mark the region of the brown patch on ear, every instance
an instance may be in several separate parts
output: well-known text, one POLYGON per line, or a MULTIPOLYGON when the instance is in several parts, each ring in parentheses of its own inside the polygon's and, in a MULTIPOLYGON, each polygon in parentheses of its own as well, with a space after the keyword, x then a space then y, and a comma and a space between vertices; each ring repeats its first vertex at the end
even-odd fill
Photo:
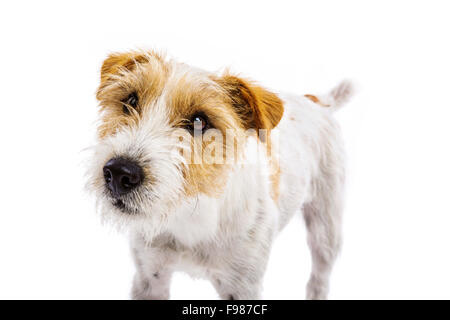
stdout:
POLYGON ((283 103, 277 95, 261 87, 256 85, 251 82, 232 75, 226 75, 216 81, 225 89, 228 94, 235 111, 240 118, 245 129, 263 129, 270 130, 276 127, 282 117, 284 110, 283 103))
POLYGON ((109 55, 104 61, 101 68, 101 84, 109 79, 111 75, 117 75, 121 69, 131 70, 135 67, 136 63, 143 63, 148 62, 148 58, 146 54, 142 53, 134 52, 128 52, 124 53, 114 53, 109 55))
POLYGON ((133 71, 137 64, 147 63, 150 62, 150 59, 155 59, 163 62, 163 57, 159 54, 155 52, 151 51, 129 51, 131 52, 119 53, 113 53, 108 56, 104 61, 101 68, 101 81, 99 89, 100 90, 106 85, 109 80, 111 80, 111 76, 119 74, 121 70, 133 71))
POLYGON ((305 94, 304 96, 309 99, 315 103, 316 103, 324 107, 329 107, 329 105, 328 104, 324 104, 321 100, 314 95, 309 94, 305 94))
POLYGON ((216 81, 224 88, 231 100, 231 105, 239 117, 244 129, 257 129, 259 139, 264 143, 269 160, 270 170, 271 171, 269 179, 271 184, 270 195, 276 203, 279 197, 280 173, 280 168, 278 160, 272 156, 272 143, 270 130, 276 127, 280 121, 284 112, 284 108, 282 100, 275 94, 251 82, 232 75, 227 74, 216 81), (264 129, 268 132, 259 132, 260 129, 264 129))

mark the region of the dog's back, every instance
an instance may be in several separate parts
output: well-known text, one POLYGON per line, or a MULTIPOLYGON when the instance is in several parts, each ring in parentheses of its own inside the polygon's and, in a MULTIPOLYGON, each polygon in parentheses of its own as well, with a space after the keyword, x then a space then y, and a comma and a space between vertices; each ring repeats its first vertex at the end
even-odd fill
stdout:
POLYGON ((341 241, 341 222, 345 173, 345 156, 339 126, 333 116, 333 112, 341 107, 350 97, 352 93, 352 87, 349 82, 343 81, 327 95, 319 96, 312 95, 298 96, 286 95, 282 96, 285 108, 285 113, 276 130, 279 135, 280 174, 278 207, 280 212, 279 223, 279 229, 283 229, 295 212, 301 208, 308 231, 308 243, 311 249, 313 264, 311 277, 308 286, 308 298, 325 298, 328 290, 328 277, 333 263, 339 250, 341 241))

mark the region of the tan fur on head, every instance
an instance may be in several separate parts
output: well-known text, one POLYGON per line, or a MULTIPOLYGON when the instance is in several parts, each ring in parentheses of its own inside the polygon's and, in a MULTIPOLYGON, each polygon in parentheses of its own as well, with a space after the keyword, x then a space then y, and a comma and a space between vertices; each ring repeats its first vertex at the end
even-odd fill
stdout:
POLYGON ((218 196, 224 187, 230 162, 236 161, 242 152, 242 142, 245 138, 245 130, 254 129, 259 133, 261 141, 265 142, 271 129, 277 125, 283 115, 283 103, 275 94, 249 81, 227 73, 221 77, 211 76, 200 76, 204 73, 182 71, 179 75, 173 69, 183 69, 180 65, 167 62, 163 56, 154 52, 131 51, 126 53, 112 53, 103 63, 101 70, 101 82, 97 92, 97 97, 100 102, 102 114, 102 121, 98 129, 98 134, 101 139, 111 136, 123 127, 138 127, 145 114, 152 112, 149 109, 164 92, 165 106, 170 124, 175 128, 182 128, 195 113, 201 112, 207 115, 214 128, 222 134, 223 140, 202 141, 198 146, 202 150, 214 149, 213 154, 221 147, 224 158, 232 153, 232 158, 219 163, 210 163, 203 158, 208 155, 200 155, 200 164, 193 159, 197 152, 195 139, 191 141, 191 151, 184 167, 185 187, 186 196, 202 193, 212 196, 218 196), (124 99, 134 91, 139 98, 138 108, 129 108, 131 114, 123 114, 124 99), (229 149, 233 149, 230 154, 229 149))
POLYGON ((142 64, 147 63, 153 60, 162 63, 165 61, 163 55, 153 51, 131 51, 124 53, 113 53, 108 56, 104 61, 101 68, 101 83, 100 88, 109 80, 111 80, 111 76, 119 74, 122 70, 132 71, 138 64, 142 64))
POLYGON ((184 124, 189 123, 191 118, 196 114, 201 114, 208 118, 209 124, 212 128, 201 135, 190 139, 190 151, 185 156, 187 165, 183 167, 183 174, 185 178, 185 192, 187 196, 195 196, 200 193, 215 197, 221 193, 226 184, 226 179, 230 166, 226 161, 212 161, 212 157, 219 156, 215 153, 222 152, 224 159, 228 149, 234 147, 227 139, 233 140, 243 135, 239 118, 229 103, 228 98, 217 84, 207 78, 199 78, 197 74, 186 73, 169 80, 165 87, 166 105, 170 122, 173 126, 182 128, 184 124), (224 139, 219 140, 212 137, 216 133, 224 139), (233 132, 232 136, 227 137, 227 132, 233 132))
POLYGON ((110 55, 103 63, 101 70, 101 81, 96 96, 100 103, 102 115, 102 123, 98 129, 98 135, 101 138, 114 134, 120 127, 136 125, 139 121, 140 117, 144 112, 144 108, 157 98, 161 93, 169 72, 170 65, 165 63, 163 55, 150 51, 133 51, 126 53, 115 53, 110 55), (131 92, 137 92, 140 102, 138 109, 132 111, 130 116, 123 114, 123 101, 131 92))

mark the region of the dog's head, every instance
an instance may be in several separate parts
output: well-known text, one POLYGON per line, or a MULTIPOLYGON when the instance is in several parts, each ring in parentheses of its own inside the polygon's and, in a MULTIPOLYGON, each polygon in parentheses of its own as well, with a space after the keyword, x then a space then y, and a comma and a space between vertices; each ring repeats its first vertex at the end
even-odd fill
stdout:
POLYGON ((98 142, 94 148, 95 154, 90 166, 88 186, 96 193, 102 214, 121 222, 150 222, 156 233, 162 227, 173 209, 182 204, 185 200, 202 194, 212 197, 220 196, 226 185, 229 174, 241 154, 249 132, 255 132, 263 142, 269 131, 277 125, 283 115, 283 104, 276 95, 248 81, 227 73, 220 76, 170 60, 154 52, 136 51, 110 55, 104 62, 101 69, 101 79, 97 94, 101 109, 98 130, 98 142))

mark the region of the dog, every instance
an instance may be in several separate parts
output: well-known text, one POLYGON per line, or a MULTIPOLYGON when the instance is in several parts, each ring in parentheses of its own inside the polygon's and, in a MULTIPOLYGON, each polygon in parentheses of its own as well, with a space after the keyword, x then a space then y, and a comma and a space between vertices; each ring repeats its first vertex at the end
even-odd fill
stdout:
POLYGON ((95 196, 102 219, 129 233, 132 254, 136 268, 131 295, 133 299, 169 299, 172 272, 181 271, 210 280, 222 299, 260 299, 263 279, 273 240, 297 212, 302 213, 307 229, 307 241, 311 251, 312 269, 306 290, 307 299, 327 299, 330 273, 341 246, 341 228, 345 174, 344 150, 339 127, 332 114, 352 96, 352 84, 345 80, 326 95, 296 95, 275 93, 252 81, 230 72, 212 73, 183 64, 149 49, 110 54, 101 66, 100 83, 96 93, 100 108, 98 136, 89 165, 87 187, 95 196))

